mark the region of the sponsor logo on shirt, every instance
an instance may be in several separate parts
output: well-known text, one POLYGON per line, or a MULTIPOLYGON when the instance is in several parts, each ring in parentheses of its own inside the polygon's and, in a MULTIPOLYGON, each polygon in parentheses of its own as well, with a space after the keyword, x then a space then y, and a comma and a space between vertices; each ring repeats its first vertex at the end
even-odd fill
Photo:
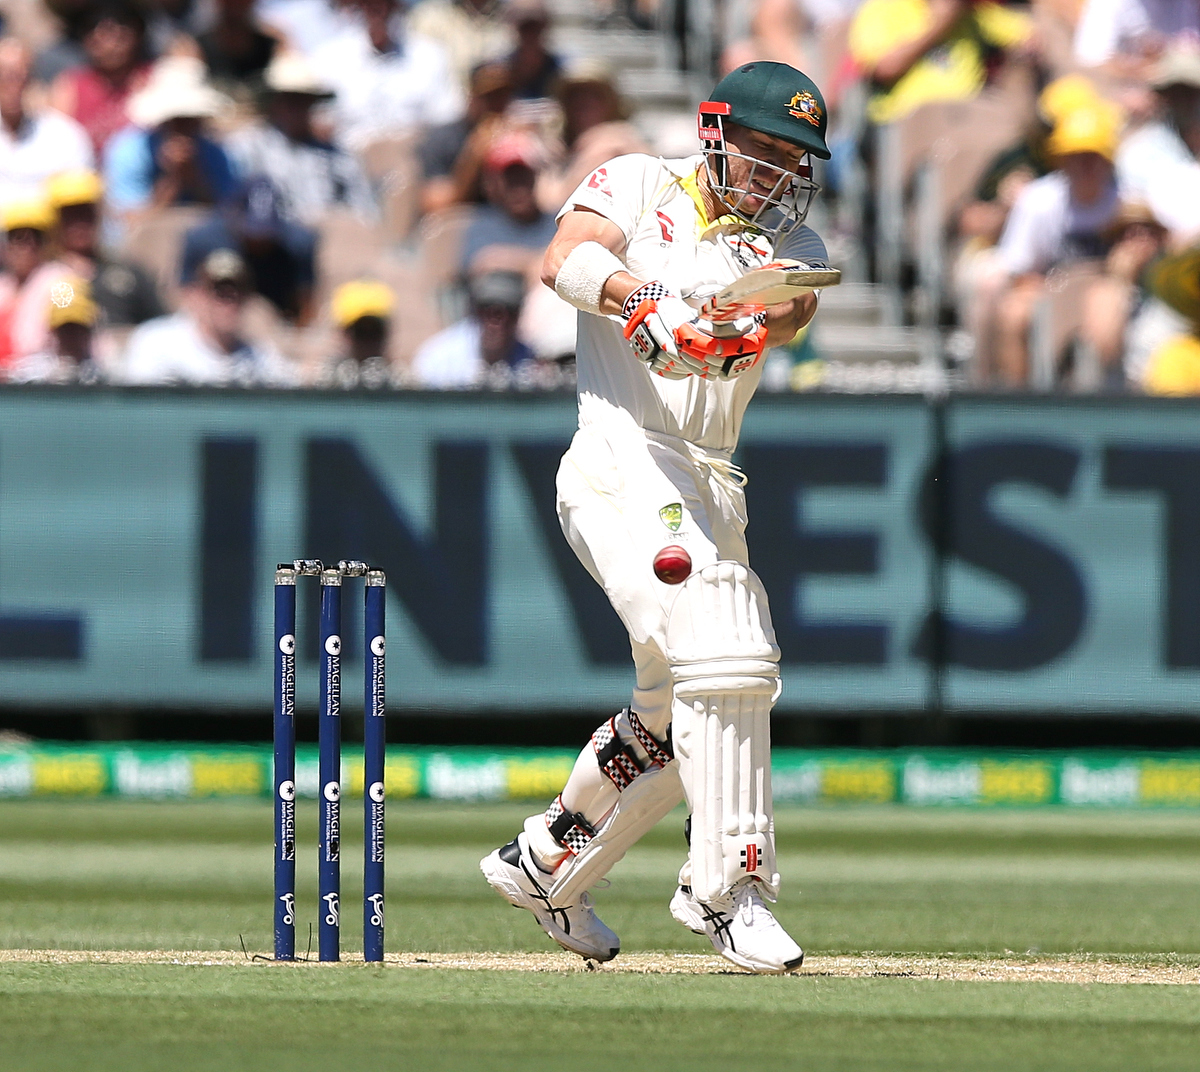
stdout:
POLYGON ((656 211, 656 215, 661 229, 662 237, 664 243, 669 243, 673 241, 674 221, 661 211, 656 211))
POLYGON ((613 196, 610 182, 606 168, 602 167, 592 173, 587 184, 589 189, 595 189, 602 195, 609 198, 613 196))

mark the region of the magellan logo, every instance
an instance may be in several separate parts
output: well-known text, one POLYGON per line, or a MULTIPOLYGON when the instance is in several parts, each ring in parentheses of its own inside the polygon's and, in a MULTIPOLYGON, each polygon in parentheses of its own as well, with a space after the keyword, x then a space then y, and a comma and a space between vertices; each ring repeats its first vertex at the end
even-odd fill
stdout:
POLYGON ((340 800, 340 786, 338 782, 332 781, 324 785, 323 794, 325 799, 332 803, 340 800))
POLYGON ((340 636, 334 635, 330 635, 325 642, 325 649, 328 654, 332 656, 339 656, 341 651, 341 641, 340 636))
POLYGON ((296 794, 295 782, 289 780, 284 780, 279 783, 278 792, 280 798, 285 801, 294 801, 296 794))
POLYGON ((677 502, 668 504, 660 509, 659 514, 660 519, 667 528, 673 532, 677 532, 681 527, 683 516, 683 510, 682 503, 677 502))
POLYGON ((381 782, 373 782, 368 789, 368 796, 373 802, 382 803, 385 798, 384 784, 381 782))
POLYGON ((812 94, 807 92, 799 92, 790 100, 788 111, 793 116, 806 121, 815 126, 819 126, 823 113, 820 105, 812 94))
POLYGON ((292 655, 295 653, 296 643, 294 635, 290 634, 286 634, 279 639, 279 650, 285 655, 292 655))
POLYGON ((372 639, 370 646, 371 652, 378 657, 382 657, 385 655, 386 647, 385 637, 381 636, 377 636, 372 639))

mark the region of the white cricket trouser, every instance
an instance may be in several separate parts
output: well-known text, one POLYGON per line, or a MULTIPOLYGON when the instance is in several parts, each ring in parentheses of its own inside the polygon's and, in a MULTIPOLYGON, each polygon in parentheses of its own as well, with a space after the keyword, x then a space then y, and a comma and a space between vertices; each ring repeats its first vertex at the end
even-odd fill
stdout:
MULTIPOLYGON (((695 572, 721 559, 747 564, 745 499, 738 473, 725 453, 703 449, 677 438, 645 431, 632 424, 589 425, 579 429, 562 461, 557 476, 558 516, 568 542, 594 579, 602 586, 629 633, 637 677, 631 707, 652 735, 665 742, 672 717, 673 684, 664 652, 668 614, 680 588, 657 580, 652 561, 661 548, 675 543, 687 549, 695 572), (678 515, 677 531, 666 522, 678 515), (679 515, 672 511, 660 512, 679 503, 679 515)), ((600 770, 591 744, 583 748, 561 797, 563 806, 597 824, 617 802, 618 790, 600 770)), ((545 866, 552 867, 563 857, 539 853, 545 866)))
POLYGON ((557 478, 558 514, 566 538, 585 567, 605 591, 629 633, 637 678, 631 706, 651 732, 663 740, 671 717, 672 685, 664 650, 667 616, 680 587, 658 581, 651 566, 656 552, 674 543, 687 549, 695 572, 722 558, 748 565, 744 532, 746 524, 745 498, 727 454, 698 448, 682 440, 630 426, 589 426, 579 429, 561 463, 557 478), (673 503, 682 503, 682 519, 677 531, 671 531, 659 511, 673 503))

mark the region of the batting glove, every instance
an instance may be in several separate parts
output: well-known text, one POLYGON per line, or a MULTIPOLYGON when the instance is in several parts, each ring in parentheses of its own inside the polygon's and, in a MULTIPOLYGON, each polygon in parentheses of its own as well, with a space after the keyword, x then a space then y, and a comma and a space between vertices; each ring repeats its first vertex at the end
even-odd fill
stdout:
POLYGON ((705 373, 698 373, 706 378, 733 379, 757 365, 764 353, 768 331, 763 313, 715 325, 704 319, 698 320, 695 325, 685 325, 677 335, 677 345, 682 356, 705 365, 705 373))
POLYGON ((626 321, 624 334, 635 354, 645 362, 653 373, 671 379, 681 379, 693 375, 707 375, 707 364, 682 351, 678 343, 681 333, 698 332, 696 311, 679 297, 670 293, 662 282, 652 281, 635 290, 626 300, 622 313, 626 321))

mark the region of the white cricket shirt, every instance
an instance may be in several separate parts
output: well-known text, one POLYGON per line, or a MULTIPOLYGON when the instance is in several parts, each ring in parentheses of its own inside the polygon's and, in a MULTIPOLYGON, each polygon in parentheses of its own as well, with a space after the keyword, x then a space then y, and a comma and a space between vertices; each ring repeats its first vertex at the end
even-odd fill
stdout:
MULTIPOLYGON (((823 241, 807 225, 792 229, 775 248, 767 237, 730 214, 709 222, 696 186, 696 173, 703 160, 702 154, 678 160, 664 160, 639 153, 615 158, 593 172, 568 199, 558 218, 577 207, 598 212, 620 228, 627 243, 618 255, 631 274, 644 281, 658 280, 696 307, 740 276, 781 258, 796 259, 815 266, 828 266, 823 241)), ((702 447, 731 451, 735 448, 744 411, 760 380, 763 363, 732 380, 666 379, 650 372, 624 339, 622 319, 580 313, 576 347, 580 425, 632 421, 646 430, 683 438, 702 447)))

